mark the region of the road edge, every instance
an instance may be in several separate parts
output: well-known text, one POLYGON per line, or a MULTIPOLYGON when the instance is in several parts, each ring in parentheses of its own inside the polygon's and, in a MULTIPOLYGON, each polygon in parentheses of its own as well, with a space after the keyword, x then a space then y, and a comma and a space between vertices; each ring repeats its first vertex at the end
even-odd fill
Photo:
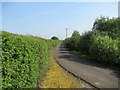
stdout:
POLYGON ((93 89, 97 89, 99 90, 101 89, 93 85, 87 81, 79 77, 73 73, 69 71, 64 67, 60 64, 56 57, 55 52, 56 52, 56 48, 60 45, 62 44, 60 44, 55 47, 54 48, 54 57, 57 63, 66 71, 70 74, 77 78, 81 80, 87 84, 93 87, 95 88, 93 89))

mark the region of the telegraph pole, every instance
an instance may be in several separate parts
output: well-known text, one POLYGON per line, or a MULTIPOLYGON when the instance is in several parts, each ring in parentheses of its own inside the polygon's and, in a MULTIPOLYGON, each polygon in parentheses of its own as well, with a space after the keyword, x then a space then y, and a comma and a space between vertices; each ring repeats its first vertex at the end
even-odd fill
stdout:
POLYGON ((118 3, 118 17, 120 17, 120 0, 118 3))
POLYGON ((67 39, 67 34, 68 28, 66 28, 66 37, 67 39))

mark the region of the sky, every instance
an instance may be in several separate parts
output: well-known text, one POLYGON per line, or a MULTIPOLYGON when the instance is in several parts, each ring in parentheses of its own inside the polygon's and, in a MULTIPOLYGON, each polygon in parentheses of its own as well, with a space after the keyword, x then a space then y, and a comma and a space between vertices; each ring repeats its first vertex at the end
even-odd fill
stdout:
MULTIPOLYGON (((96 18, 100 16, 107 16, 111 18, 113 17, 117 17, 118 15, 118 3, 116 2, 3 2, 1 3, 0 4, 0 9, 2 6, 2 9, 0 11, 2 10, 2 29, 3 31, 7 31, 13 33, 25 35, 29 34, 42 37, 43 38, 49 39, 53 36, 56 36, 62 40, 66 38, 66 28, 68 28, 68 36, 69 38, 74 30, 78 30, 80 33, 81 34, 92 29, 93 24, 96 18)), ((0 16, 1 18, 1 14, 0 16)))

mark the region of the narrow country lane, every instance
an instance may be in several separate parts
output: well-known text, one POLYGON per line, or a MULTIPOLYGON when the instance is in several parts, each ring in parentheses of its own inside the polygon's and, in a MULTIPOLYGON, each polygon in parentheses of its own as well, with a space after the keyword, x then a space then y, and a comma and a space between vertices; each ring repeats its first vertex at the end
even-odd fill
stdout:
POLYGON ((55 57, 58 63, 67 70, 80 78, 93 85, 96 87, 101 88, 117 88, 119 87, 118 82, 118 81, 120 77, 120 75, 117 74, 120 72, 113 70, 112 70, 102 65, 101 65, 98 63, 86 60, 82 58, 78 57, 78 56, 73 54, 64 47, 64 44, 60 44, 62 45, 58 45, 55 49, 55 57))

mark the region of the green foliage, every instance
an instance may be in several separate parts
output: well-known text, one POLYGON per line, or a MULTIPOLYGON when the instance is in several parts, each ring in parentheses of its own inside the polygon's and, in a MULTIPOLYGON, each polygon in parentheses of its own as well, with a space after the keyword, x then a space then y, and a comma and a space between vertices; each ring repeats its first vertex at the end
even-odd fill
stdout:
POLYGON ((75 30, 72 35, 72 37, 79 37, 80 35, 78 31, 76 30, 75 30))
POLYGON ((92 56, 96 59, 102 62, 109 63, 109 64, 113 64, 120 65, 120 52, 119 41, 117 40, 113 40, 108 36, 102 36, 98 35, 100 36, 93 36, 91 40, 92 43, 91 44, 89 51, 92 56))
POLYGON ((120 18, 113 18, 111 19, 103 17, 99 17, 101 18, 97 18, 94 23, 93 28, 94 29, 101 31, 107 32, 110 37, 114 39, 116 39, 116 37, 120 37, 120 18))
POLYGON ((78 49, 83 53, 88 54, 89 52, 88 53, 90 42, 90 38, 92 34, 92 32, 90 30, 89 32, 85 32, 81 37, 80 35, 80 39, 79 48, 78 49))
POLYGON ((92 30, 92 31, 85 32, 84 34, 80 36, 79 48, 78 48, 82 53, 89 54, 89 50, 90 44, 93 42, 90 41, 92 36, 95 35, 99 35, 103 36, 107 35, 107 33, 100 31, 96 30, 92 30))
POLYGON ((26 36, 14 34, 6 32, 3 31, 2 36, 2 72, 3 80, 2 85, 3 83, 3 88, 34 88, 36 87, 36 83, 39 78, 40 78, 49 62, 48 59, 49 50, 54 46, 61 42, 62 41, 57 41, 47 40, 38 37, 30 36, 26 36))
POLYGON ((67 47, 71 49, 72 50, 80 51, 81 52, 87 55, 89 55, 95 59, 96 60, 98 60, 104 63, 108 63, 112 65, 112 64, 115 65, 120 65, 120 18, 113 18, 111 19, 103 17, 99 17, 101 18, 97 18, 93 26, 93 30, 91 31, 86 32, 82 35, 79 38, 78 32, 75 31, 72 36, 71 38, 67 38, 64 42, 66 46, 67 47), (78 37, 73 37, 76 36, 78 37))
POLYGON ((59 40, 58 37, 54 36, 50 39, 55 40, 59 40))
POLYGON ((66 46, 67 47, 71 49, 72 50, 78 50, 79 45, 80 35, 78 31, 74 31, 71 38, 67 38, 64 42, 66 46))

